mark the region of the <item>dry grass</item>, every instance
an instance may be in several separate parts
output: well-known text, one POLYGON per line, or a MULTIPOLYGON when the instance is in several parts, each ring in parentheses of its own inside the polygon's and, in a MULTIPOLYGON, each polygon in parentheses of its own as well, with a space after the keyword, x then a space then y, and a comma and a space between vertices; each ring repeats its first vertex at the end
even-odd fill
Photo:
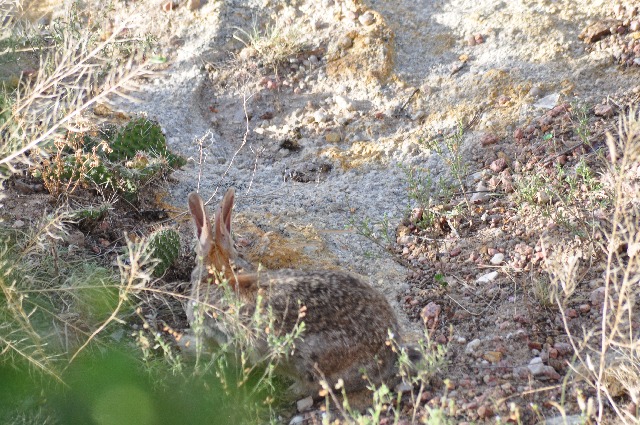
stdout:
POLYGON ((607 134, 608 166, 601 180, 605 190, 613 194, 612 215, 602 229, 606 237, 599 247, 605 259, 604 272, 601 278, 602 302, 600 324, 590 329, 585 329, 584 335, 576 335, 571 332, 564 308, 573 295, 588 264, 580 253, 566 253, 548 260, 546 266, 557 294, 556 301, 563 315, 566 331, 577 355, 577 363, 572 369, 595 390, 595 400, 583 400, 581 404, 586 415, 595 414, 596 422, 601 423, 610 407, 622 423, 637 423, 640 403, 640 341, 638 337, 638 313, 636 304, 640 293, 640 170, 640 121, 637 111, 632 109, 620 118, 618 134, 607 134), (590 412, 591 405, 595 412, 590 412))

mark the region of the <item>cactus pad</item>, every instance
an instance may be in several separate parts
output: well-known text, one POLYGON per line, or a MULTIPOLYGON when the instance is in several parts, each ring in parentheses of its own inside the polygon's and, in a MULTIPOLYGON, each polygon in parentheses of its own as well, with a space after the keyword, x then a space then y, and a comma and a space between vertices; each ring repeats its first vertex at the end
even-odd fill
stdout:
POLYGON ((179 256, 180 250, 180 237, 178 232, 172 229, 167 228, 163 228, 152 233, 149 237, 149 247, 152 257, 158 261, 153 273, 156 276, 161 276, 172 266, 179 256))

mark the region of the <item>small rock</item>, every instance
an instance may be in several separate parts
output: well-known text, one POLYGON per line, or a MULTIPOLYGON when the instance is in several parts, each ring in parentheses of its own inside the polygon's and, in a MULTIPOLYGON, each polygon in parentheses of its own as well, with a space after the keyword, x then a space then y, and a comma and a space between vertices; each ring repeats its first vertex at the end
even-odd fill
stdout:
POLYGON ((178 7, 178 3, 177 3, 172 0, 171 0, 162 4, 162 10, 166 12, 172 11, 178 7))
POLYGON ((496 173, 503 171, 507 166, 507 163, 505 158, 499 158, 495 160, 490 164, 490 169, 496 173))
POLYGON ((20 228, 24 227, 25 223, 23 220, 22 220, 19 219, 14 222, 12 227, 15 228, 20 228))
POLYGON ((505 256, 503 253, 497 253, 490 259, 490 263, 493 265, 499 265, 503 263, 505 256))
POLYGON ((199 9, 201 5, 201 0, 188 0, 188 9, 193 11, 194 10, 199 9))
POLYGON ((373 14, 369 11, 365 12, 365 13, 358 17, 358 21, 364 26, 368 26, 374 23, 375 22, 375 18, 373 14))
POLYGON ((348 99, 343 96, 339 95, 335 97, 335 102, 337 107, 342 110, 345 111, 351 111, 354 109, 352 104, 348 99))
POLYGON ((441 312, 441 306, 434 302, 429 302, 423 309, 421 313, 421 317, 426 324, 430 320, 434 320, 438 318, 438 317, 441 312))
POLYGON ((481 34, 475 34, 474 37, 476 44, 483 44, 485 41, 484 36, 481 34))
POLYGON ((493 416, 493 412, 491 408, 483 405, 478 408, 477 412, 480 419, 485 419, 489 417, 493 416))
POLYGON ((338 143, 341 141, 341 137, 339 133, 332 131, 330 132, 328 132, 325 136, 325 140, 329 143, 334 143, 332 144, 338 143))
POLYGON ((547 204, 551 201, 551 197, 550 196, 546 191, 542 190, 540 190, 539 192, 538 190, 536 197, 538 205, 539 204, 547 204))
POLYGON ((449 253, 450 257, 454 258, 461 254, 461 248, 459 247, 454 247, 449 253))
POLYGON ((488 189, 486 185, 483 181, 479 181, 476 187, 476 192, 472 195, 471 199, 471 203, 478 204, 482 203, 487 200, 489 196, 488 191, 488 189))
POLYGON ((606 117, 604 118, 612 117, 614 114, 614 110, 612 106, 607 104, 599 104, 594 107, 594 114, 597 116, 606 117))
POLYGON ((313 406, 313 400, 311 396, 310 396, 303 399, 297 401, 297 404, 296 402, 298 412, 302 412, 306 410, 307 410, 313 406))
POLYGON ((497 135, 488 133, 483 135, 480 141, 482 146, 487 146, 492 145, 496 143, 500 140, 498 136, 497 135))
POLYGON ((574 318, 578 317, 578 313, 575 309, 571 308, 568 308, 565 313, 568 318, 574 318))
POLYGON ((488 283, 493 281, 498 276, 498 272, 497 271, 493 271, 493 272, 488 273, 481 276, 475 281, 478 283, 488 283))
POLYGON ((479 339, 474 339, 467 344, 465 348, 465 354, 469 355, 473 355, 476 354, 481 344, 481 340, 479 339))
POLYGON ((524 134, 524 130, 523 132, 522 128, 517 128, 514 132, 513 137, 517 140, 523 139, 525 135, 524 134))
POLYGON ((630 22, 630 26, 629 27, 632 32, 639 31, 640 29, 640 21, 636 20, 630 22))
POLYGON ((529 363, 528 368, 530 372, 533 376, 538 376, 542 374, 545 366, 541 357, 534 357, 529 363))
POLYGON ((338 39, 337 44, 339 48, 344 49, 348 49, 352 47, 353 45, 353 40, 350 36, 346 35, 343 35, 338 39))
POLYGON ((553 93, 551 94, 546 96, 537 101, 533 106, 537 108, 545 109, 549 110, 555 107, 560 97, 560 93, 553 93))
POLYGON ((293 417, 292 417, 289 423, 289 425, 299 425, 304 423, 304 417, 301 415, 297 415, 293 417))
POLYGON ((591 308, 589 304, 581 304, 579 307, 580 312, 584 314, 589 313, 589 312, 591 308))
POLYGON ((600 307, 604 303, 605 297, 606 288, 604 287, 599 287, 591 292, 589 300, 594 307, 600 307))
POLYGON ((496 351, 488 351, 482 356, 483 358, 491 363, 497 363, 502 360, 503 354, 502 352, 496 351))
POLYGON ((571 345, 572 344, 560 342, 555 342, 554 347, 558 352, 560 355, 565 356, 573 353, 573 349, 571 345))
POLYGON ((583 31, 579 34, 578 38, 582 40, 587 43, 594 43, 610 35, 611 35, 611 28, 617 28, 621 22, 619 20, 611 19, 605 19, 592 24, 583 29, 583 31))
POLYGON ((327 121, 328 119, 328 115, 322 110, 317 110, 313 115, 314 121, 317 123, 323 123, 327 121))

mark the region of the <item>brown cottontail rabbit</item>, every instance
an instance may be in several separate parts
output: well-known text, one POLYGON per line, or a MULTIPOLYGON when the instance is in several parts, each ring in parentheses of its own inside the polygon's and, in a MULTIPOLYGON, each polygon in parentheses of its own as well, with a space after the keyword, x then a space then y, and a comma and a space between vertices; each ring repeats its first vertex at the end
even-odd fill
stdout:
MULTIPOLYGON (((196 319, 194 310, 204 311, 204 335, 219 342, 227 340, 229 330, 215 312, 222 301, 224 290, 220 281, 225 281, 244 304, 244 316, 248 321, 255 312, 258 293, 262 296, 262 311, 270 310, 274 320, 273 332, 280 334, 289 333, 300 320, 299 310, 305 311, 303 319, 305 326, 301 338, 296 341, 294 351, 284 362, 280 370, 296 380, 292 390, 298 395, 317 395, 320 388, 318 380, 322 374, 331 387, 342 378, 346 392, 364 388, 368 382, 362 379, 363 371, 374 384, 390 379, 395 375, 397 355, 388 341, 389 330, 398 338, 398 325, 394 312, 385 297, 366 283, 345 273, 324 270, 316 271, 282 270, 247 273, 237 269, 238 255, 234 248, 231 233, 231 214, 234 201, 234 188, 229 188, 216 212, 212 229, 201 197, 194 192, 188 196, 188 205, 194 221, 197 240, 197 265, 192 274, 192 297, 187 307, 188 320, 193 324, 196 319)), ((253 347, 262 357, 268 349, 264 340, 253 347)))

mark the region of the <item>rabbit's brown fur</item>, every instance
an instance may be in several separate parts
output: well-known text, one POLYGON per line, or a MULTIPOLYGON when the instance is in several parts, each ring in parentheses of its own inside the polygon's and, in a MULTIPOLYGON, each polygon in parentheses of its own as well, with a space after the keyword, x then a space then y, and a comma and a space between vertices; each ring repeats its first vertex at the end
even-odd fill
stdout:
MULTIPOLYGON (((222 301, 223 288, 218 287, 222 275, 244 303, 243 317, 250 318, 255 311, 258 292, 263 296, 263 307, 271 309, 274 317, 274 333, 290 333, 301 319, 305 322, 305 329, 301 340, 296 341, 294 353, 281 366, 280 370, 296 380, 293 390, 299 395, 317 395, 319 388, 318 377, 323 376, 331 386, 342 378, 346 391, 363 389, 368 384, 362 377, 362 370, 374 384, 390 380, 395 375, 397 355, 388 340, 389 330, 399 339, 398 325, 394 312, 385 297, 366 283, 346 273, 330 271, 312 271, 286 270, 246 273, 236 269, 240 261, 233 246, 231 235, 231 214, 234 198, 234 189, 229 189, 217 211, 212 232, 202 200, 196 193, 189 194, 188 203, 195 225, 198 242, 198 264, 192 275, 192 300, 186 310, 190 321, 194 322, 194 306, 197 302, 217 307, 222 301), (300 319, 299 311, 305 312, 300 319)), ((228 336, 225 325, 209 314, 204 323, 205 335, 220 341, 228 336)), ((255 348, 261 355, 269 349, 264 341, 258 341, 255 348)))

